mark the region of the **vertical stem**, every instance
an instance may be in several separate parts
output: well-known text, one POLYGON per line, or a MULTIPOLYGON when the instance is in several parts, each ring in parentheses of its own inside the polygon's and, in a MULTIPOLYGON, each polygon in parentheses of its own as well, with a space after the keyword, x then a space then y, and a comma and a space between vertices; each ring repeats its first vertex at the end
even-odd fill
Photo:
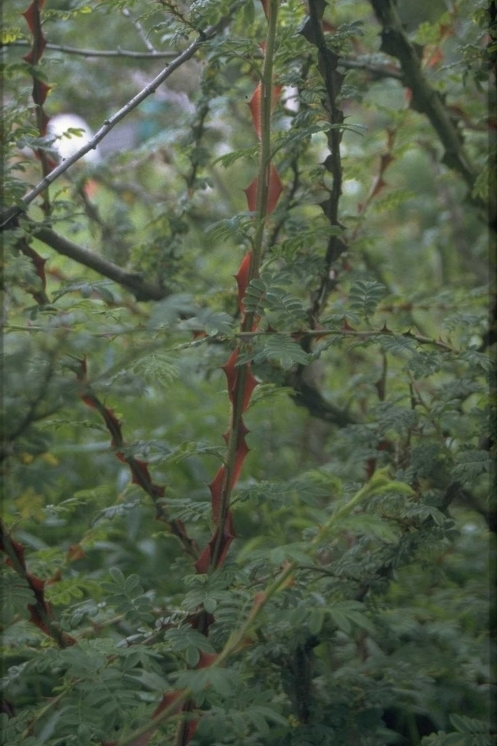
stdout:
POLYGON ((257 199, 257 226, 254 238, 253 249, 253 256, 249 276, 249 281, 257 276, 261 260, 265 219, 267 211, 269 188, 270 165, 271 159, 271 123, 273 84, 273 67, 276 38, 276 30, 279 0, 269 0, 268 7, 268 26, 266 42, 264 64, 261 83, 262 87, 261 114, 261 141, 257 199))
MULTIPOLYGON (((271 157, 271 124, 273 81, 273 64, 276 41, 276 31, 279 0, 268 0, 268 25, 265 50, 265 56, 261 84, 262 88, 261 115, 261 136, 260 159, 257 194, 257 224, 253 243, 252 258, 249 271, 249 281, 258 275, 262 254, 265 220, 268 204, 271 157)), ((228 438, 228 450, 222 492, 222 498, 219 515, 219 529, 210 564, 212 569, 216 566, 222 545, 224 524, 229 510, 237 450, 243 433, 242 413, 245 388, 249 369, 247 364, 239 367, 233 401, 231 420, 228 438)), ((247 313, 242 324, 242 331, 248 331, 252 329, 254 314, 247 313)))

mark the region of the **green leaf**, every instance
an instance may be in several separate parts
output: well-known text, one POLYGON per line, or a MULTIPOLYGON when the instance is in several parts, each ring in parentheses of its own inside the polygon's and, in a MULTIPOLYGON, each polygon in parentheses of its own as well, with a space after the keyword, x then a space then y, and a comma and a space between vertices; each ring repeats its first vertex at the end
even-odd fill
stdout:
POLYGON ((471 483, 482 474, 488 473, 491 467, 491 461, 490 454, 484 450, 461 450, 457 455, 457 463, 453 470, 453 478, 464 483, 471 483))
POLYGON ((326 615, 326 610, 323 608, 316 608, 311 611, 308 621, 309 630, 311 634, 318 635, 321 631, 326 615))
POLYGON ((481 734, 488 733, 488 724, 483 721, 474 719, 454 713, 449 715, 449 719, 454 728, 461 733, 470 734, 481 734))
POLYGON ((379 302, 386 295, 386 288, 383 284, 376 281, 357 281, 351 288, 349 292, 349 304, 351 310, 367 318, 373 315, 379 302))
POLYGON ((119 568, 115 567, 111 567, 109 570, 109 574, 110 574, 115 583, 124 589, 125 585, 125 578, 122 572, 119 568))
POLYGON ((348 635, 351 631, 351 625, 348 617, 339 610, 331 606, 328 610, 328 614, 335 625, 343 632, 348 635))
POLYGON ((290 337, 284 335, 272 334, 263 340, 263 349, 253 357, 254 362, 258 363, 266 360, 278 362, 284 370, 288 370, 297 364, 307 365, 310 361, 310 355, 304 352, 300 346, 290 337))

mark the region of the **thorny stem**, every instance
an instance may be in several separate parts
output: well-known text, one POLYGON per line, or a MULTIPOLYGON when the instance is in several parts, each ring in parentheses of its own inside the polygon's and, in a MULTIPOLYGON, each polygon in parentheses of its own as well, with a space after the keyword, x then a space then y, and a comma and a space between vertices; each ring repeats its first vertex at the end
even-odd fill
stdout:
POLYGON ((41 629, 56 642, 59 648, 64 649, 74 644, 76 640, 62 631, 56 621, 51 616, 46 602, 44 598, 44 593, 43 588, 39 589, 34 583, 35 578, 28 573, 23 556, 19 554, 14 545, 7 530, 4 528, 3 523, 0 523, 0 539, 2 550, 7 556, 12 569, 24 580, 34 595, 33 603, 27 606, 34 612, 42 626, 41 629))
MULTIPOLYGON (((263 72, 261 82, 262 89, 261 98, 261 134, 260 161, 257 194, 257 223, 252 250, 252 259, 249 270, 249 281, 258 275, 262 254, 265 220, 268 204, 271 157, 271 123, 273 80, 273 61, 275 49, 277 19, 279 0, 271 0, 268 4, 268 24, 263 72)), ((244 393, 249 369, 247 365, 242 365, 238 370, 228 441, 228 448, 222 492, 222 499, 219 513, 218 532, 215 546, 211 556, 211 568, 216 566, 222 546, 224 527, 229 508, 236 456, 242 431, 242 414, 244 393)), ((242 324, 242 331, 252 330, 254 313, 247 313, 242 324)))
POLYGON ((139 738, 156 729, 160 724, 168 719, 172 716, 177 713, 178 709, 191 697, 191 691, 185 688, 173 702, 156 716, 150 719, 142 726, 137 728, 122 739, 116 742, 114 742, 115 746, 130 746, 138 742, 139 738))
POLYGON ((257 226, 253 244, 253 259, 249 276, 250 280, 256 277, 261 260, 264 230, 268 204, 270 168, 271 162, 271 122, 273 83, 273 69, 276 35, 276 28, 279 0, 271 0, 268 4, 269 14, 264 63, 261 83, 262 87, 261 106, 261 143, 256 212, 257 212, 257 226))
MULTIPOLYGON (((344 330, 321 328, 319 329, 306 329, 301 332, 307 336, 314 337, 336 336, 342 337, 372 338, 384 336, 409 338, 421 345, 432 345, 447 352, 458 354, 462 351, 441 340, 411 332, 395 332, 389 329, 371 330, 362 331, 358 330, 344 330)), ((239 332, 234 334, 235 338, 250 339, 259 336, 281 335, 288 336, 294 336, 295 332, 282 330, 278 331, 258 330, 246 332, 239 332)), ((106 331, 108 332, 88 333, 92 336, 99 338, 105 338, 127 334, 143 333, 148 334, 150 329, 137 327, 132 329, 106 331)), ((189 348, 216 341, 222 342, 227 341, 227 337, 221 335, 214 337, 205 337, 176 346, 172 350, 176 351, 189 348)), ((34 331, 43 331, 44 327, 33 325, 27 326, 21 325, 9 324, 4 326, 4 331, 25 331, 30 333, 34 331)), ((67 332, 73 331, 67 328, 67 332)))
MULTIPOLYGON (((237 653, 240 645, 244 642, 267 603, 276 593, 290 582, 294 573, 298 568, 298 562, 294 561, 283 568, 276 578, 270 582, 266 590, 257 594, 251 610, 242 626, 230 636, 221 652, 209 667, 214 668, 220 667, 230 656, 237 653)), ((380 490, 384 489, 387 484, 393 489, 397 488, 409 489, 404 483, 392 482, 384 472, 377 472, 349 501, 334 512, 326 523, 320 529, 310 543, 311 547, 315 546, 327 534, 334 529, 337 522, 349 513, 366 499, 380 490)), ((188 688, 181 692, 176 700, 157 716, 147 723, 134 731, 123 739, 116 742, 115 746, 129 746, 134 743, 136 739, 152 730, 177 712, 178 706, 183 704, 191 698, 192 692, 188 688)))
MULTIPOLYGON (((461 353, 457 349, 441 340, 437 340, 433 338, 413 333, 411 331, 398 333, 394 332, 390 329, 370 330, 365 331, 355 330, 342 330, 321 328, 323 329, 313 329, 303 330, 302 334, 313 337, 330 336, 367 338, 373 338, 381 336, 400 336, 412 339, 419 344, 430 344, 451 353, 461 353)), ((235 334, 236 337, 247 338, 247 339, 258 336, 267 336, 275 334, 289 336, 294 336, 296 332, 286 331, 277 331, 258 330, 249 332, 242 332, 235 334)))

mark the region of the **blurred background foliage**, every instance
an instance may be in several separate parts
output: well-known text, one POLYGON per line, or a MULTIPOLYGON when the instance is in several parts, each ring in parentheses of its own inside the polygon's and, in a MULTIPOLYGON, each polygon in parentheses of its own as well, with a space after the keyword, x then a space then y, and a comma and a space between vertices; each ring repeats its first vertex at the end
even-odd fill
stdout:
POLYGON ((495 621, 490 590, 496 521, 490 467, 495 445, 493 346, 496 332, 489 327, 489 279, 493 275, 491 181, 495 121, 491 85, 493 39, 490 13, 485 2, 408 0, 397 4, 404 35, 419 51, 423 78, 440 96, 476 176, 471 186, 443 161, 444 148, 425 112, 413 108, 397 59, 382 51, 375 2, 328 0, 322 25, 344 78, 338 102, 345 116, 341 150, 343 181, 338 230, 348 245, 332 263, 326 260, 328 238, 336 229, 321 206, 332 190, 323 88, 314 46, 300 33, 307 18, 306 3, 295 0, 280 3, 274 83, 283 87, 272 121, 274 157, 284 189, 268 225, 262 274, 267 294, 257 307, 261 328, 282 333, 255 340, 244 348, 258 381, 246 417, 249 451, 233 497, 237 537, 222 570, 201 577, 166 525, 154 519, 154 506, 116 455, 103 420, 83 403, 76 372, 84 358, 93 392, 120 420, 128 454, 146 462, 155 484, 165 485, 169 516, 184 521, 189 535, 203 548, 212 532, 209 484, 224 458, 229 406, 222 367, 235 343, 240 323, 234 277, 253 236, 244 190, 257 172, 258 146, 247 105, 257 84, 267 20, 259 2, 145 2, 141 0, 47 0, 41 11, 47 45, 34 74, 51 87, 43 107, 49 121, 48 135, 39 131, 32 96, 32 67, 23 59, 33 42, 25 20, 26 0, 11 0, 2 10, 4 209, 14 204, 43 178, 36 148, 56 158, 65 142, 80 146, 83 134, 51 131, 58 114, 82 116, 91 136, 205 29, 227 15, 227 24, 101 141, 93 158, 80 160, 50 186, 48 202, 38 197, 15 228, 4 232, 4 441, 2 452, 3 517, 7 533, 23 545, 29 574, 42 579, 59 628, 79 641, 65 648, 29 620, 32 589, 16 562, 3 564, 3 720, 5 743, 62 746, 122 742, 151 716, 164 691, 190 686, 201 719, 193 736, 169 721, 147 736, 147 743, 274 745, 491 744, 497 729, 491 723, 491 647, 495 621), (205 680, 198 651, 218 652, 249 613, 255 593, 289 560, 299 567, 291 584, 270 600, 243 650, 205 680), (161 299, 145 300, 32 235, 42 225, 160 289, 161 299), (322 536, 330 516, 379 473, 386 485, 322 536), (205 639, 187 621, 198 607, 216 617, 205 639), (329 291, 316 319, 310 313, 324 277, 329 291), (44 289, 27 245, 46 261, 44 289))

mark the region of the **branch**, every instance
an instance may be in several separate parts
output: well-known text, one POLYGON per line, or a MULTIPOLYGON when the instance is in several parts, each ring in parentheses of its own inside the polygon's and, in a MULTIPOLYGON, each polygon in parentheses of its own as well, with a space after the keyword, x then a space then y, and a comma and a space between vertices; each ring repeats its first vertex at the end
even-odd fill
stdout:
POLYGON ((29 402, 27 410, 24 416, 11 433, 7 432, 4 437, 5 445, 0 451, 0 461, 9 456, 9 446, 25 432, 33 422, 37 421, 57 411, 58 407, 49 410, 41 415, 38 412, 38 408, 45 398, 54 372, 55 364, 55 359, 57 350, 54 350, 49 358, 48 364, 42 377, 38 391, 34 393, 34 397, 29 402))
POLYGON ((442 499, 442 505, 439 509, 445 513, 451 502, 457 500, 468 506, 477 513, 482 516, 486 523, 489 531, 493 533, 497 533, 497 509, 492 505, 488 508, 480 503, 478 499, 468 490, 464 488, 459 482, 455 481, 450 483, 446 490, 442 499))
POLYGON ((29 621, 54 640, 59 647, 63 649, 76 644, 76 639, 63 631, 54 617, 52 608, 45 598, 44 591, 46 581, 28 571, 25 559, 25 547, 19 542, 13 539, 7 530, 0 521, 0 551, 6 555, 6 562, 19 577, 23 579, 33 594, 33 602, 26 605, 30 615, 29 621))
MULTIPOLYGON (((150 51, 140 51, 123 49, 118 46, 116 50, 104 50, 74 47, 47 42, 44 50, 59 52, 70 55, 98 58, 126 58, 140 60, 155 60, 174 59, 178 53, 171 51, 160 51, 149 45, 150 51)), ((402 74, 400 70, 390 65, 375 64, 364 59, 356 59, 341 57, 339 66, 349 69, 357 69, 366 71, 376 77, 402 79, 402 74)), ((26 48, 30 47, 30 42, 19 39, 1 44, 0 48, 17 47, 26 48)), ((254 56, 262 58, 262 52, 254 56)))
MULTIPOLYGON (((119 47, 115 50, 100 50, 79 48, 51 43, 47 43, 44 50, 49 50, 61 52, 67 54, 88 57, 120 58, 143 59, 173 59, 177 56, 176 52, 167 51, 163 52, 157 50, 144 52, 122 49, 119 47)), ((0 48, 5 47, 30 47, 29 42, 22 39, 2 44, 0 48)))
POLYGON ((132 23, 149 52, 156 52, 155 48, 149 39, 146 31, 141 23, 138 19, 134 19, 131 12, 128 8, 123 8, 122 13, 126 18, 130 19, 131 23, 132 23))
POLYGON ((402 73, 400 69, 392 65, 384 64, 382 65, 367 61, 363 59, 356 59, 341 57, 337 65, 346 69, 356 69, 365 71, 378 78, 392 78, 400 80, 402 79, 402 73))
MULTIPOLYGON (((318 62, 318 69, 324 83, 325 93, 322 99, 323 108, 326 112, 332 126, 327 135, 329 154, 323 164, 332 177, 332 185, 327 198, 320 205, 331 226, 342 227, 339 220, 339 203, 342 192, 342 183, 343 177, 340 147, 343 131, 340 127, 344 121, 344 115, 339 106, 338 101, 344 77, 337 68, 340 62, 340 56, 327 47, 322 26, 322 18, 325 4, 317 0, 309 0, 309 17, 300 33, 317 48, 318 62)), ((319 287, 315 293, 309 313, 312 319, 318 319, 331 291, 336 285, 335 274, 331 272, 332 266, 347 247, 340 236, 333 235, 329 237, 325 258, 325 264, 319 287)))
POLYGON ((296 373, 290 375, 285 383, 295 390, 295 395, 291 397, 297 406, 301 406, 307 409, 310 415, 323 421, 341 428, 351 424, 357 424, 356 418, 345 409, 341 409, 325 399, 318 389, 305 381, 303 376, 304 366, 300 366, 296 373))
POLYGON ((164 81, 187 60, 191 59, 204 42, 212 38, 225 27, 234 11, 239 7, 240 3, 235 3, 228 14, 217 23, 204 31, 158 75, 154 79, 115 114, 109 119, 104 122, 104 124, 90 140, 70 157, 66 159, 55 168, 33 189, 16 205, 9 208, 3 212, 0 218, 0 229, 8 227, 8 223, 24 212, 27 207, 54 181, 91 150, 95 149, 98 144, 115 126, 148 97, 155 92, 164 81))
MULTIPOLYGON (((301 332, 301 336, 318 338, 326 336, 357 337, 363 339, 385 336, 402 337, 414 340, 419 344, 433 345, 445 351, 458 354, 460 351, 441 339, 437 339, 412 332, 410 329, 405 332, 395 332, 390 329, 384 327, 377 330, 358 330, 350 328, 334 329, 328 329, 324 328, 316 329, 308 329, 301 332)), ((287 331, 257 330, 252 332, 240 332, 233 335, 236 337, 249 339, 253 337, 260 336, 280 335, 290 336, 294 338, 298 337, 298 333, 287 331)))
MULTIPOLYGON (((372 7, 378 20, 382 27, 381 37, 382 41, 381 51, 397 58, 401 64, 403 82, 412 92, 412 108, 417 111, 426 115, 436 131, 445 151, 443 162, 450 168, 459 172, 470 189, 473 188, 477 174, 464 149, 462 136, 450 116, 439 93, 427 81, 422 71, 420 56, 417 50, 406 35, 395 7, 394 0, 371 0, 372 7)), ((486 209, 486 206, 481 199, 477 199, 475 204, 486 209)))
POLYGON ((35 237, 59 253, 66 256, 108 278, 129 290, 134 294, 137 301, 161 300, 168 296, 169 291, 159 285, 147 282, 137 273, 132 273, 125 270, 91 251, 76 244, 49 228, 43 227, 36 227, 31 231, 35 237))
POLYGON ((81 360, 75 370, 78 381, 81 386, 80 397, 87 406, 97 411, 104 423, 111 437, 111 445, 114 450, 116 458, 129 466, 132 477, 132 483, 138 485, 152 498, 156 511, 155 518, 162 521, 168 525, 171 531, 181 542, 185 551, 196 559, 199 553, 195 540, 190 539, 186 532, 183 522, 179 519, 170 519, 167 514, 164 501, 165 488, 153 481, 148 468, 149 464, 126 452, 127 447, 122 434, 122 424, 113 411, 104 405, 94 392, 87 377, 86 360, 81 360))

